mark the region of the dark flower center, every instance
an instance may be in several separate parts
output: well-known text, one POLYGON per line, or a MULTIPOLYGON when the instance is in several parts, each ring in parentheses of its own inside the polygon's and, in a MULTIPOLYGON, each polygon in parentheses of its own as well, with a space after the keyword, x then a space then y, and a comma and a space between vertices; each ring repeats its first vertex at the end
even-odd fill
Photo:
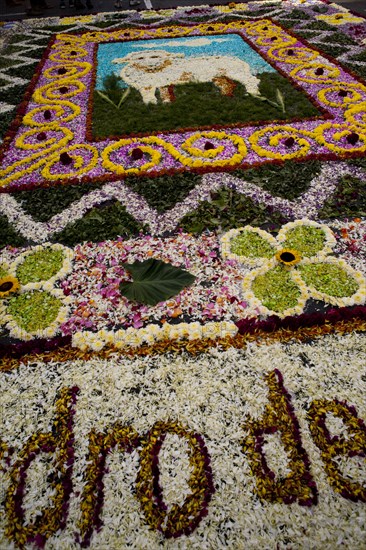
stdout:
POLYGON ((60 93, 64 94, 68 92, 68 88, 65 86, 63 86, 59 88, 60 93))
POLYGON ((210 142, 206 142, 204 146, 204 149, 207 150, 213 149, 216 147, 210 142))
POLYGON ((338 94, 341 97, 346 97, 348 94, 349 93, 345 90, 341 89, 338 94))
POLYGON ((52 116, 51 112, 50 110, 46 110, 44 113, 44 117, 46 120, 50 120, 52 116))
POLYGON ((37 139, 38 141, 42 141, 46 140, 47 136, 45 132, 39 132, 41 133, 37 134, 37 139))
POLYGON ((140 160, 143 156, 143 151, 139 148, 134 148, 131 152, 131 156, 133 160, 140 160))
POLYGON ((60 162, 64 165, 70 165, 73 161, 73 160, 67 152, 63 152, 60 156, 60 162))
POLYGON ((295 260, 295 257, 293 253, 287 251, 282 253, 281 253, 280 257, 281 261, 285 263, 289 263, 295 260))
POLYGON ((318 75, 323 75, 324 73, 324 69, 322 68, 318 68, 315 70, 315 74, 318 75))
POLYGON ((359 138, 359 135, 356 133, 354 132, 350 134, 346 137, 347 142, 353 145, 354 145, 358 142, 359 138))
POLYGON ((3 283, 0 286, 0 292, 8 292, 13 286, 13 282, 8 281, 3 283))
POLYGON ((294 50, 290 49, 289 49, 287 53, 288 53, 288 55, 292 56, 294 54, 294 50))
POLYGON ((58 69, 58 74, 62 75, 65 74, 66 74, 67 70, 66 68, 62 67, 58 69))
POLYGON ((294 145, 295 141, 293 137, 290 137, 286 139, 284 143, 285 143, 285 146, 290 148, 291 147, 294 145))

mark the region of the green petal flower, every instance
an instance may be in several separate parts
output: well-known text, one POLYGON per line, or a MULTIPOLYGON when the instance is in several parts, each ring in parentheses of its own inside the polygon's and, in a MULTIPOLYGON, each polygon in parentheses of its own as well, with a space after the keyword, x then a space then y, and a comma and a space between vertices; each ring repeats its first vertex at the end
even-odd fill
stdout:
POLYGON ((10 336, 24 340, 28 340, 35 337, 40 338, 52 338, 57 332, 61 323, 66 320, 68 313, 68 306, 70 299, 64 295, 63 291, 57 287, 57 281, 63 278, 72 268, 71 260, 73 256, 73 251, 59 244, 46 243, 45 245, 38 245, 21 253, 15 260, 8 265, 4 263, 0 264, 0 268, 8 274, 6 279, 2 278, 5 288, 2 294, 0 304, 1 321, 9 332, 10 336), (7 291, 7 285, 11 281, 14 287, 12 291, 7 291), (19 291, 19 295, 14 295, 14 291, 19 291))
POLYGON ((8 266, 7 266, 4 264, 0 264, 0 278, 4 277, 8 275, 9 275, 9 273, 8 266))
POLYGON ((238 236, 231 239, 231 251, 239 256, 243 256, 253 258, 271 258, 275 252, 275 248, 269 244, 269 242, 256 232, 248 231, 243 231, 238 236))
POLYGON ((9 301, 7 308, 7 312, 14 320, 20 328, 29 333, 33 333, 37 331, 46 329, 57 317, 61 306, 62 306, 62 301, 49 293, 45 291, 36 290, 32 292, 26 292, 17 296, 12 297, 9 301))
POLYGON ((296 307, 302 295, 301 290, 291 276, 291 272, 281 265, 277 265, 264 273, 256 276, 252 282, 251 286, 251 290, 256 298, 267 308, 272 311, 277 313, 281 313, 289 309, 296 307))
POLYGON ((63 250, 60 250, 49 247, 30 252, 18 266, 16 270, 16 275, 19 281, 22 285, 44 281, 46 281, 55 276, 60 270, 62 268, 65 257, 63 250))
POLYGON ((271 259, 276 252, 277 243, 273 236, 267 232, 263 230, 249 226, 237 229, 233 229, 226 233, 221 238, 221 245, 223 257, 239 261, 247 265, 256 266, 261 265, 271 259))
POLYGON ((221 237, 223 255, 237 260, 249 267, 261 267, 243 278, 244 298, 258 311, 264 314, 276 314, 280 316, 292 315, 303 311, 306 301, 310 297, 340 306, 345 306, 364 303, 366 299, 366 280, 362 273, 353 269, 342 260, 329 256, 336 243, 335 236, 329 227, 310 220, 305 219, 287 223, 280 229, 276 240, 265 231, 250 226, 231 230, 221 237))
POLYGON ((336 263, 328 263, 322 262, 320 263, 311 263, 297 266, 302 278, 306 285, 312 290, 314 290, 324 295, 338 298, 349 297, 355 294, 359 290, 359 285, 353 277, 340 265, 336 263))
POLYGON ((288 248, 296 250, 300 253, 302 257, 310 257, 315 255, 324 249, 327 237, 325 232, 322 228, 309 225, 299 225, 292 228, 286 232, 286 237, 284 241, 284 248, 288 248))

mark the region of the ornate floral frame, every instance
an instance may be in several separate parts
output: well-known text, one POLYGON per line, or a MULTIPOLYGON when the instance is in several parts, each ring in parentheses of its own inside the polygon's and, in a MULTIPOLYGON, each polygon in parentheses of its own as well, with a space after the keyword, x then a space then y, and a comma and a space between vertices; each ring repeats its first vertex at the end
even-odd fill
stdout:
POLYGON ((107 32, 89 32, 81 34, 58 34, 48 49, 33 82, 33 88, 27 104, 22 106, 13 127, 4 141, 1 191, 37 185, 113 180, 132 174, 160 175, 184 170, 215 171, 294 159, 319 158, 328 159, 362 155, 366 150, 366 133, 364 121, 366 100, 366 87, 358 78, 268 18, 261 20, 138 29, 133 28, 107 32), (234 33, 238 34, 280 72, 293 81, 324 112, 324 117, 283 123, 255 124, 199 131, 168 132, 155 135, 89 142, 88 123, 92 98, 94 50, 97 44, 113 41, 208 35, 234 33), (143 152, 142 159, 130 154, 137 147, 143 152), (204 149, 208 139, 215 147, 204 149))

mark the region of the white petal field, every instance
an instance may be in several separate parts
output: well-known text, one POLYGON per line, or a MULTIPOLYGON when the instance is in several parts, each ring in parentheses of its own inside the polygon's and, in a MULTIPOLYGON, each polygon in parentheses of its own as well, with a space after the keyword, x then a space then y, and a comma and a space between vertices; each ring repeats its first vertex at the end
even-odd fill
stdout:
MULTIPOLYGON (((73 550, 81 547, 75 540, 80 524, 82 495, 86 481, 90 431, 105 432, 116 422, 134 429, 142 439, 130 454, 119 451, 116 446, 108 456, 104 478, 104 501, 101 515, 102 525, 99 532, 93 531, 90 548, 97 550, 109 550, 122 548, 151 549, 216 549, 223 548, 244 549, 304 548, 308 549, 365 548, 366 502, 353 501, 334 491, 329 483, 321 453, 312 436, 307 412, 314 400, 328 400, 355 408, 359 419, 366 419, 366 335, 353 333, 345 336, 332 335, 307 343, 259 345, 251 344, 244 350, 212 351, 200 356, 166 354, 157 357, 129 358, 112 355, 107 359, 42 363, 32 362, 0 376, 3 417, 2 442, 14 449, 0 477, 0 501, 4 502, 10 482, 11 469, 28 439, 37 432, 50 433, 55 417, 55 404, 61 389, 77 386, 80 390, 74 408, 75 461, 72 476, 73 486, 66 525, 46 541, 45 550, 73 550), (210 456, 215 491, 208 505, 208 511, 191 534, 174 539, 165 539, 159 530, 150 530, 136 493, 136 479, 140 466, 141 446, 146 445, 146 433, 160 421, 177 423, 190 433, 201 434, 210 456), (308 506, 270 502, 259 498, 256 481, 250 466, 250 455, 243 452, 244 425, 248 420, 261 421, 268 403, 269 385, 266 375, 276 369, 280 371, 300 429, 302 445, 309 458, 310 472, 318 490, 318 503, 308 506)), ((176 502, 180 507, 193 490, 189 484, 193 469, 189 459, 188 438, 169 431, 158 452, 162 498, 169 511, 176 502)), ((23 506, 25 524, 31 521, 48 505, 53 494, 51 481, 58 474, 48 451, 40 453, 28 468, 23 506)), ((290 464, 278 433, 264 433, 262 449, 269 467, 278 480, 289 475, 290 464)), ((348 480, 366 486, 365 456, 335 457, 336 466, 348 480)), ((334 441, 336 436, 348 440, 346 424, 335 414, 327 412, 325 424, 334 441)), ((0 548, 9 549, 17 547, 3 535, 8 525, 2 514, 0 530, 0 548)), ((31 550, 32 543, 24 547, 31 550)))

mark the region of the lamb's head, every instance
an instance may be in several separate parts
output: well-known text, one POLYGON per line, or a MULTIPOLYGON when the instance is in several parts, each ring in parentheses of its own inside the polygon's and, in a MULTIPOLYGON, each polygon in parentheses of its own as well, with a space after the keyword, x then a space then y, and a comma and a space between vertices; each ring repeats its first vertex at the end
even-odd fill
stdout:
POLYGON ((157 71, 170 65, 171 65, 175 57, 184 57, 184 54, 179 54, 168 52, 164 50, 152 50, 142 51, 128 53, 124 58, 113 59, 113 63, 127 63, 136 68, 148 72, 153 71, 157 71))

